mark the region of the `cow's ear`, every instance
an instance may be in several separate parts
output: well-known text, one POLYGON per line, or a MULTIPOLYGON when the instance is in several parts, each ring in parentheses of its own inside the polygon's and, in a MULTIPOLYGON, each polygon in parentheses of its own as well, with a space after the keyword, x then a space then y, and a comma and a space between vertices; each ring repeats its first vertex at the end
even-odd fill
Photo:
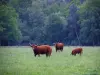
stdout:
POLYGON ((38 45, 34 45, 32 46, 36 48, 37 46, 38 45))

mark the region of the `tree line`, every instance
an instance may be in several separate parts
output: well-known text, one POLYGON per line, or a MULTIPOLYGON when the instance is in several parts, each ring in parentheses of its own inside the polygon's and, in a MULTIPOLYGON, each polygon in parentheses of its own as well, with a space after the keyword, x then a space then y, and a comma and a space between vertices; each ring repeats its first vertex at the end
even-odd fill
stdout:
POLYGON ((66 45, 78 45, 91 46, 95 46, 93 45, 99 46, 100 44, 100 5, 100 1, 98 0, 1 0, 0 3, 0 46, 17 45, 28 45, 29 43, 40 44, 48 44, 52 45, 55 42, 62 42, 66 45))

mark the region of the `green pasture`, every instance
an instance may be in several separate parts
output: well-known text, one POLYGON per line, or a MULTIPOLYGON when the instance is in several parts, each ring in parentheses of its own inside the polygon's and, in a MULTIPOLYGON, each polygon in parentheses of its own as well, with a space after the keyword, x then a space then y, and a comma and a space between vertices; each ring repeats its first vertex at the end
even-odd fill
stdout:
POLYGON ((0 47, 0 75, 100 75, 100 47, 83 47, 83 52, 82 56, 78 55, 74 56, 70 55, 73 48, 76 48, 72 46, 68 47, 67 46, 65 47, 64 48, 63 52, 57 52, 57 54, 54 47, 51 48, 53 49, 52 56, 48 57, 44 56, 46 55, 42 55, 39 57, 34 57, 34 55, 32 49, 29 47, 23 47, 19 46, 21 47, 0 47))

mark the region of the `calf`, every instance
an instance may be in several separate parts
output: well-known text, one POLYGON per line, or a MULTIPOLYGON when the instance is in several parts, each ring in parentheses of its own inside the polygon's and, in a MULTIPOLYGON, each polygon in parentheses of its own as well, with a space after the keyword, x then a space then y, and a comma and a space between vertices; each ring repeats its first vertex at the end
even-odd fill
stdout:
POLYGON ((83 51, 83 49, 81 48, 77 48, 73 49, 71 54, 76 56, 76 54, 80 54, 81 55, 83 51))

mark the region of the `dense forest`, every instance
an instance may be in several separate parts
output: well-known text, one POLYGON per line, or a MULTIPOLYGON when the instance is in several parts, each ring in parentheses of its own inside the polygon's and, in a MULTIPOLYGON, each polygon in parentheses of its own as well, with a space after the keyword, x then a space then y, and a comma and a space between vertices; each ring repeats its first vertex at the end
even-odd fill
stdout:
POLYGON ((54 42, 62 42, 66 45, 73 45, 92 46, 100 46, 100 0, 0 0, 0 46, 4 46, 21 45, 28 45, 29 43, 40 44, 48 44, 53 45, 54 42))

